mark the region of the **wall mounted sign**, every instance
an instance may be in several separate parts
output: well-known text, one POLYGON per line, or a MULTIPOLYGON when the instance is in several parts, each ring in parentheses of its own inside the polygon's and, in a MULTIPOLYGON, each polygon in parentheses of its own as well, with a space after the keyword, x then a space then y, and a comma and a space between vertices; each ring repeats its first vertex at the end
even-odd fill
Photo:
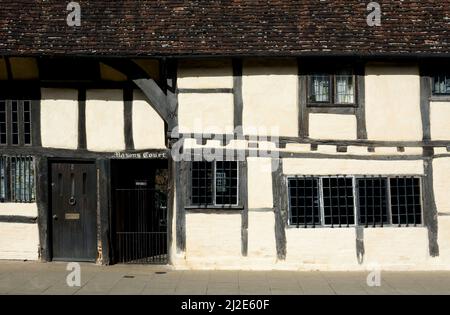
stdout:
POLYGON ((113 157, 111 158, 116 159, 165 159, 169 158, 167 152, 163 151, 159 151, 157 152, 142 152, 136 153, 118 152, 114 153, 113 157))

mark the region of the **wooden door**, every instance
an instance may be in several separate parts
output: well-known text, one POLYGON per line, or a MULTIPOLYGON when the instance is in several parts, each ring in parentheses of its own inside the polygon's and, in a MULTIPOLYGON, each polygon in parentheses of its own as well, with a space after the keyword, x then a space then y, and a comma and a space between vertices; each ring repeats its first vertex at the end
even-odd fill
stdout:
POLYGON ((68 261, 95 261, 97 257, 97 233, 96 206, 97 202, 96 183, 96 168, 94 163, 53 163, 51 166, 51 193, 53 260, 68 261))

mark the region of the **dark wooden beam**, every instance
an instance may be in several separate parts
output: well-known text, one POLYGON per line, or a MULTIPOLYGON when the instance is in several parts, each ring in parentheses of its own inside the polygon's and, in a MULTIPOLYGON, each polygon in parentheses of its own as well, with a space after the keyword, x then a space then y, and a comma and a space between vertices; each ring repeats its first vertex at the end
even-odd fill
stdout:
POLYGON ((173 263, 172 259, 172 255, 171 251, 173 242, 173 222, 175 211, 175 182, 176 174, 175 176, 176 167, 176 163, 170 154, 168 161, 168 187, 167 210, 167 237, 168 259, 168 263, 171 264, 173 263))
POLYGON ((229 93, 233 93, 234 89, 230 88, 180 88, 182 89, 177 89, 177 91, 180 95, 180 93, 191 94, 212 94, 229 93))
POLYGON ((0 222, 5 223, 12 223, 31 224, 36 224, 37 222, 37 217, 20 216, 16 215, 0 215, 0 222))
POLYGON ((39 147, 42 145, 41 138, 41 106, 40 95, 31 101, 31 115, 32 127, 31 131, 32 135, 32 145, 35 146, 39 147))
POLYGON ((273 197, 275 216, 275 234, 277 257, 280 260, 285 260, 287 252, 286 227, 287 197, 285 184, 283 180, 282 167, 282 159, 277 160, 273 160, 273 164, 272 168, 277 168, 272 171, 272 179, 273 197))
POLYGON ((79 149, 83 150, 87 148, 86 127, 86 90, 85 88, 81 88, 79 89, 78 90, 78 149, 79 149))
POLYGON ((165 94, 153 79, 149 78, 145 79, 136 79, 132 81, 138 86, 148 99, 150 103, 155 110, 165 122, 167 122, 169 130, 171 130, 177 126, 177 118, 173 116, 168 104, 169 104, 165 94))
POLYGON ((36 201, 38 209, 38 225, 40 246, 39 249, 39 253, 41 261, 51 261, 51 224, 49 204, 49 170, 48 159, 42 156, 38 156, 35 158, 36 176, 36 201))
POLYGON ((181 161, 176 163, 176 206, 176 245, 178 253, 185 252, 186 248, 186 213, 185 206, 187 202, 187 198, 188 194, 187 187, 190 186, 188 183, 190 177, 189 172, 190 164, 187 162, 181 161))
POLYGON ((244 257, 248 256, 248 225, 249 221, 248 206, 248 190, 247 167, 247 162, 242 160, 239 164, 239 191, 240 197, 239 195, 240 202, 243 206, 243 210, 241 212, 241 242, 242 240, 241 249, 241 253, 244 257))
POLYGON ((242 127, 243 123, 243 105, 242 84, 242 80, 243 66, 242 59, 236 58, 232 60, 233 74, 233 90, 232 88, 234 103, 234 128, 242 127))
POLYGON ((124 136, 126 148, 126 150, 134 150, 133 127, 133 89, 127 88, 123 90, 124 106, 124 136))
MULTIPOLYGON (((101 61, 110 66, 127 75, 128 79, 135 83, 138 88, 142 91, 149 101, 150 104, 160 116, 168 125, 169 130, 171 130, 177 126, 177 119, 170 107, 170 105, 173 101, 173 95, 167 94, 157 83, 152 77, 151 79, 146 72, 131 60, 123 59, 108 59, 101 61)), ((170 89, 166 90, 170 92, 170 89)))
POLYGON ((423 181, 423 205, 424 223, 427 228, 428 232, 429 248, 429 253, 431 257, 435 257, 439 256, 438 231, 438 213, 434 194, 433 171, 433 157, 429 157, 424 160, 424 169, 425 175, 423 181))
POLYGON ((299 133, 298 138, 301 139, 308 137, 309 133, 309 109, 307 106, 307 73, 302 67, 300 59, 297 59, 298 73, 298 116, 299 133))
POLYGON ((422 121, 423 139, 425 141, 431 140, 430 112, 430 108, 431 86, 431 81, 432 81, 431 77, 424 75, 420 76, 420 105, 422 121))
POLYGON ((99 159, 97 162, 98 176, 97 180, 98 204, 98 212, 97 216, 99 217, 98 228, 98 238, 101 244, 102 259, 101 263, 108 266, 111 262, 112 244, 111 240, 112 236, 110 227, 112 223, 111 220, 111 178, 110 159, 99 159))
POLYGON ((367 132, 366 121, 365 98, 365 66, 361 65, 357 72, 356 78, 357 82, 356 83, 357 90, 356 91, 357 101, 358 107, 354 110, 356 110, 357 127, 357 138, 359 139, 366 140, 368 137, 367 132))

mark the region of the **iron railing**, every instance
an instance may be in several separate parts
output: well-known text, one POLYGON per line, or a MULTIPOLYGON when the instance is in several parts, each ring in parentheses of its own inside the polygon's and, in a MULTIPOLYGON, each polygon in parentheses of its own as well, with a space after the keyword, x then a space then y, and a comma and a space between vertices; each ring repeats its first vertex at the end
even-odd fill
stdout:
POLYGON ((163 264, 167 263, 167 218, 166 195, 154 189, 147 189, 137 188, 135 189, 115 189, 115 196, 116 220, 116 260, 118 263, 139 264, 163 264))

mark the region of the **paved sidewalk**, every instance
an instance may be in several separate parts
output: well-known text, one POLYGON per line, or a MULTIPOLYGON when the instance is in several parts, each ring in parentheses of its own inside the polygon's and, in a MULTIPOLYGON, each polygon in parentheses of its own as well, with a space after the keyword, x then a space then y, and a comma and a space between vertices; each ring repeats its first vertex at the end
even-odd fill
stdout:
POLYGON ((251 295, 292 294, 296 295, 311 294, 450 294, 450 272, 381 272, 381 287, 368 287, 366 280, 368 273, 364 272, 300 272, 278 271, 173 271, 168 268, 153 266, 137 266, 119 265, 106 267, 89 264, 81 264, 81 287, 70 288, 66 283, 66 278, 69 273, 66 269, 67 263, 4 262, 0 262, 0 294, 84 294, 155 294, 159 295, 170 294, 197 295, 251 295))

